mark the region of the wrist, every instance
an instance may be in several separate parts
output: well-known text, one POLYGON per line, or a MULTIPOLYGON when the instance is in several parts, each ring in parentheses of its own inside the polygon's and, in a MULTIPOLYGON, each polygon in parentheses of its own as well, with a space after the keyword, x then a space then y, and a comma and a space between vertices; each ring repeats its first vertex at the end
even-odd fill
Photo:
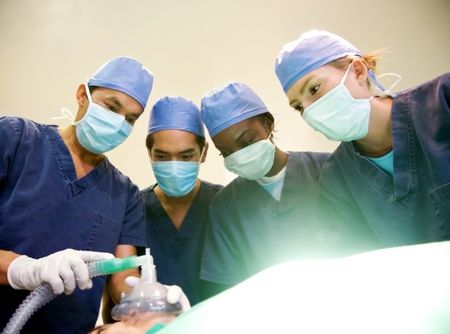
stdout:
POLYGON ((16 258, 20 256, 21 255, 10 251, 2 250, 0 250, 0 284, 3 285, 9 285, 8 278, 7 280, 7 275, 8 269, 12 261, 16 258))
POLYGON ((8 283, 12 288, 17 289, 26 289, 26 287, 24 286, 21 278, 23 269, 29 267, 30 264, 36 260, 25 255, 18 255, 12 259, 8 266, 7 271, 7 279, 8 283))

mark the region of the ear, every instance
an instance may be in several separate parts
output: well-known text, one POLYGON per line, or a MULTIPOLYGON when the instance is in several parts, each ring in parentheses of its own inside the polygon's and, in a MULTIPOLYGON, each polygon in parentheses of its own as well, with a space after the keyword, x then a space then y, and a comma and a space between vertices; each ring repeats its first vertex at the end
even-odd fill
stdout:
POLYGON ((208 142, 205 141, 204 150, 203 155, 201 159, 201 163, 205 162, 207 154, 207 153, 209 146, 208 142))
POLYGON ((268 133, 268 136, 270 133, 270 138, 268 139, 272 140, 273 137, 274 125, 275 127, 274 122, 270 122, 266 121, 264 125, 265 128, 268 133))
POLYGON ((87 100, 86 89, 84 84, 80 84, 76 92, 76 98, 78 105, 78 110, 76 115, 74 121, 78 121, 82 119, 87 111, 87 107, 86 107, 88 102, 87 100))
POLYGON ((268 120, 268 118, 264 117, 265 118, 260 118, 257 120, 261 122, 259 123, 262 124, 264 128, 268 133, 268 134, 274 130, 274 122, 268 120))
POLYGON ((361 86, 366 86, 367 84, 368 74, 368 70, 362 59, 358 58, 357 58, 353 60, 352 67, 352 71, 355 73, 356 79, 361 86))
POLYGON ((79 107, 81 108, 86 103, 87 99, 87 95, 86 88, 84 84, 80 84, 76 92, 76 99, 79 107))

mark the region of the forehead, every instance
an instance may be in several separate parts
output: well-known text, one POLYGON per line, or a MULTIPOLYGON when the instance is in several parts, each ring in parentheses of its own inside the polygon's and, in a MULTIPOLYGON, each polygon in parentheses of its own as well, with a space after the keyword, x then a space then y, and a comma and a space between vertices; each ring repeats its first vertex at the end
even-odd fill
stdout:
POLYGON ((182 151, 194 148, 198 148, 197 137, 196 135, 190 132, 181 130, 162 130, 152 134, 153 138, 153 143, 152 150, 156 149, 169 152, 170 151, 182 151))

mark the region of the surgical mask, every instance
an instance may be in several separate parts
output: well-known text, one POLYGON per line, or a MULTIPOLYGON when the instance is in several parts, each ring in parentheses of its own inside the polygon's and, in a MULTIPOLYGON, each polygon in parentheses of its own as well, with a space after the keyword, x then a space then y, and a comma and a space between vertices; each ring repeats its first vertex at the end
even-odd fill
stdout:
POLYGON ((269 172, 273 165, 275 156, 275 146, 270 140, 270 133, 268 138, 257 142, 239 150, 224 158, 224 164, 227 170, 249 180, 256 180, 264 176, 269 172))
POLYGON ((339 84, 305 109, 303 116, 305 120, 311 127, 325 135, 329 140, 342 141, 347 142, 364 138, 368 133, 369 123, 371 108, 370 101, 373 97, 366 99, 355 99, 350 93, 344 83, 346 79, 351 66, 350 64, 339 84))
POLYGON ((98 154, 109 151, 121 144, 130 134, 132 130, 132 125, 126 120, 124 116, 113 112, 98 104, 93 102, 89 91, 89 87, 86 84, 86 91, 89 103, 86 113, 82 119, 77 122, 73 123, 76 127, 76 133, 79 143, 87 150, 93 153, 98 154))
POLYGON ((199 171, 200 166, 200 162, 172 161, 151 161, 153 172, 157 181, 158 185, 167 196, 172 197, 181 197, 190 193, 195 186, 199 171))

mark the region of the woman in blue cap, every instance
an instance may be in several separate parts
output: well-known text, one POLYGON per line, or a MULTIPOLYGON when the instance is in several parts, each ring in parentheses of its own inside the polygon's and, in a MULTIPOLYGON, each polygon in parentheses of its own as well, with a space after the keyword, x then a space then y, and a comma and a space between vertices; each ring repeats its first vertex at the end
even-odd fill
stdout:
POLYGON ((263 102, 246 84, 231 82, 206 94, 201 101, 201 116, 217 149, 221 152, 226 168, 239 176, 216 195, 210 207, 210 227, 207 231, 202 264, 201 278, 209 282, 212 289, 220 290, 237 283, 266 267, 288 259, 314 255, 323 256, 336 239, 332 226, 319 219, 318 183, 321 167, 328 157, 326 153, 292 152, 284 152, 273 143, 274 119, 263 102))
POLYGON ((342 142, 324 167, 322 181, 323 192, 333 205, 335 213, 347 225, 367 223, 385 246, 445 240, 450 237, 450 74, 445 74, 417 87, 395 95, 384 89, 375 76, 377 54, 363 54, 348 41, 334 34, 324 31, 313 30, 303 34, 296 40, 285 45, 276 61, 276 73, 291 106, 300 112, 307 123, 330 139, 342 142), (372 88, 372 84, 382 92, 377 95, 372 88))
MULTIPOLYGON (((0 117, 0 237, 0 328, 4 327, 6 323, 28 292, 45 283, 50 284, 56 294, 65 293, 38 311, 25 326, 22 333, 85 333, 94 326, 97 319, 105 278, 90 280, 85 262, 112 257, 111 252, 120 257, 135 253, 135 246, 145 246, 143 211, 137 187, 114 167, 103 154, 122 143, 129 135, 135 122, 144 110, 152 87, 153 75, 135 60, 127 57, 119 57, 106 63, 86 83, 79 86, 76 93, 78 111, 73 125, 63 128, 35 123, 29 120, 15 117, 0 117), (81 292, 78 288, 91 290, 81 292)), ((111 281, 113 293, 116 297, 127 287, 121 278, 134 272, 127 272, 114 276, 111 281)))
POLYGON ((198 175, 201 163, 205 161, 208 145, 205 139, 204 129, 199 109, 193 102, 182 97, 174 97, 166 96, 158 100, 153 107, 150 115, 146 145, 153 170, 157 183, 148 188, 141 191, 145 207, 145 217, 147 229, 147 240, 153 256, 158 273, 158 281, 165 284, 175 284, 181 287, 186 294, 191 304, 195 304, 202 300, 200 288, 200 265, 206 225, 208 221, 208 211, 211 200, 222 187, 199 179, 198 175))

